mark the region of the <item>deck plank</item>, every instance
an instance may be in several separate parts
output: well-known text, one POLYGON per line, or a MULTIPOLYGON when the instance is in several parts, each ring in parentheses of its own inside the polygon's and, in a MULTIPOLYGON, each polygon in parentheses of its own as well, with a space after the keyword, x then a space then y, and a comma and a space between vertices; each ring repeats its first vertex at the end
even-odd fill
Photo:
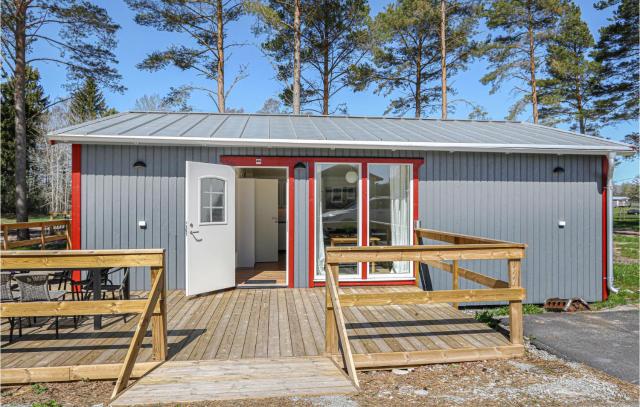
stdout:
POLYGON ((269 344, 271 340, 269 333, 270 316, 269 313, 270 300, 273 290, 264 290, 260 304, 257 333, 257 341, 255 345, 255 351, 254 356, 257 358, 263 358, 268 357, 269 344))
POLYGON ((303 333, 301 329, 299 317, 296 311, 293 295, 291 291, 285 291, 286 306, 289 322, 289 327, 291 338, 291 345, 294 356, 301 356, 305 355, 305 348, 303 338, 303 333))
POLYGON ((279 341, 280 349, 280 356, 293 356, 292 338, 289 326, 289 317, 285 292, 279 289, 277 293, 278 317, 278 327, 280 342, 279 341))

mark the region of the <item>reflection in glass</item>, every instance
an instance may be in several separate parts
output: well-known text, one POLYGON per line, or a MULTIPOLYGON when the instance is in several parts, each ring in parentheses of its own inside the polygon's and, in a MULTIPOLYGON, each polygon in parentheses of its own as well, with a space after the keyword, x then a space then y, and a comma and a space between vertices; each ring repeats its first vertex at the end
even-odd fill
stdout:
MULTIPOLYGON (((332 246, 355 246, 359 244, 359 188, 358 183, 359 177, 359 166, 354 164, 317 164, 316 201, 316 249, 317 257, 316 275, 323 276, 325 271, 325 247, 332 246)), ((358 276, 358 264, 343 264, 339 270, 341 275, 358 276)))
MULTIPOLYGON (((378 245, 411 245, 411 230, 410 184, 411 178, 410 173, 411 165, 403 164, 369 164, 368 169, 369 191, 369 245, 373 246, 378 245)), ((374 275, 391 274, 409 274, 411 269, 410 262, 402 261, 390 262, 370 263, 370 274, 374 275)))

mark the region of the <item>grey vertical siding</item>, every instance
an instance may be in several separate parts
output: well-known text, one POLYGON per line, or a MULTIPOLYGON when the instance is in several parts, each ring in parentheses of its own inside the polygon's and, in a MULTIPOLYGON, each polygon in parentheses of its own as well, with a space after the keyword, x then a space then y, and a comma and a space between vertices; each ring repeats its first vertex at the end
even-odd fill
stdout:
MULTIPOLYGON (((527 291, 527 302, 540 303, 551 296, 568 297, 578 296, 590 301, 602 299, 602 274, 601 161, 600 157, 505 154, 441 153, 431 152, 426 154, 425 167, 421 173, 420 186, 420 218, 425 227, 525 243, 528 247, 522 269, 522 282, 527 291), (554 174, 553 169, 559 166, 565 169, 564 173, 554 174), (567 221, 565 229, 558 226, 559 220, 567 221)), ((503 279, 507 278, 505 261, 460 264, 479 272, 503 279)), ((430 274, 434 289, 451 288, 451 275, 438 270, 432 270, 430 274)), ((470 288, 478 286, 463 279, 460 287, 470 288)))
MULTIPOLYGON (((184 182, 186 161, 219 162, 221 155, 361 157, 425 157, 425 162, 419 174, 420 222, 425 227, 527 243, 527 258, 523 265, 523 284, 528 289, 528 302, 541 302, 552 296, 580 296, 590 301, 601 299, 601 238, 601 162, 599 157, 510 154, 417 152, 376 150, 345 150, 125 146, 106 146, 84 145, 82 156, 82 247, 90 249, 164 247, 167 251, 168 284, 171 289, 185 287, 184 263, 184 182), (132 166, 137 159, 145 161, 148 168, 135 170, 132 166), (148 224, 146 231, 137 228, 137 222, 144 219, 148 224), (565 173, 553 174, 555 166, 564 166, 565 173), (566 229, 557 228, 559 219, 567 222, 566 229)), ((294 263, 295 287, 308 286, 308 195, 307 168, 294 171, 295 210, 294 263)), ((506 264, 498 262, 474 262, 464 266, 501 278, 506 278, 506 264)), ((435 289, 450 288, 450 274, 431 269, 430 278, 435 289)), ((148 273, 136 273, 132 283, 134 289, 149 288, 148 273)), ((462 280, 461 287, 474 287, 472 283, 462 280)))

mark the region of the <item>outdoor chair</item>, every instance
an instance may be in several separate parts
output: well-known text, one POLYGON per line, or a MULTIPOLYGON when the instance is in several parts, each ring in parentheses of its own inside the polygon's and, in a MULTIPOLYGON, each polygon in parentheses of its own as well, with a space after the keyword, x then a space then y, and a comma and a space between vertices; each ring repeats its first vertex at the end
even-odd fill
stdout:
MULTIPOLYGON (((11 273, 0 273, 0 302, 15 302, 16 300, 13 294, 11 284, 11 273)), ((15 317, 7 317, 10 326, 9 341, 10 344, 13 340, 13 334, 15 326, 15 317)), ((22 333, 20 329, 19 335, 21 336, 22 333)))
POLYGON ((106 271, 102 275, 102 299, 106 299, 106 294, 111 293, 113 299, 124 300, 125 283, 128 278, 129 274, 129 268, 118 268, 106 271), (121 271, 125 271, 124 272, 121 279, 119 284, 114 284, 111 277, 116 273, 121 271))
POLYGON ((62 271, 58 272, 52 273, 49 279, 49 287, 50 291, 56 284, 57 286, 57 290, 67 290, 67 286, 71 281, 71 271, 62 271))
MULTIPOLYGON (((127 267, 125 268, 117 268, 109 270, 101 270, 101 299, 105 300, 108 293, 111 293, 112 299, 125 300, 125 285, 128 278, 130 269, 127 267), (119 284, 115 284, 113 281, 112 276, 120 271, 124 271, 119 284)), ((92 284, 88 284, 88 293, 92 293, 92 284)), ((123 317, 124 322, 126 322, 126 313, 123 317)))
MULTIPOLYGON (((39 274, 35 275, 31 274, 26 274, 24 275, 16 275, 15 278, 18 284, 20 295, 20 302, 53 301, 58 301, 63 300, 67 292, 60 290, 49 290, 49 274, 39 274)), ((59 326, 58 315, 55 319, 56 338, 59 338, 59 326)), ((18 318, 18 324, 21 333, 21 318, 18 318)), ((74 326, 77 327, 76 319, 74 316, 74 326)))

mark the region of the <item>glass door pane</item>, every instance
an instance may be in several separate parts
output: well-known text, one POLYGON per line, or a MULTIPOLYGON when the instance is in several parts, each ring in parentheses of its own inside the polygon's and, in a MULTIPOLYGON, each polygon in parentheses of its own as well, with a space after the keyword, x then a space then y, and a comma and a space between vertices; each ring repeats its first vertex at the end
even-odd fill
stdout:
MULTIPOLYGON (((357 246, 360 242, 359 224, 360 214, 360 193, 359 189, 360 171, 359 164, 316 164, 316 173, 316 276, 324 276, 324 261, 325 247, 334 246, 357 246)), ((344 264, 340 266, 340 274, 348 278, 359 278, 359 265, 355 264, 344 264)))
MULTIPOLYGON (((386 246, 393 245, 411 245, 411 211, 410 198, 411 166, 407 164, 368 164, 369 193, 369 245, 373 246, 378 245, 386 246)), ((402 261, 390 262, 370 263, 369 275, 374 278, 376 277, 406 275, 411 274, 411 262, 402 261)))

